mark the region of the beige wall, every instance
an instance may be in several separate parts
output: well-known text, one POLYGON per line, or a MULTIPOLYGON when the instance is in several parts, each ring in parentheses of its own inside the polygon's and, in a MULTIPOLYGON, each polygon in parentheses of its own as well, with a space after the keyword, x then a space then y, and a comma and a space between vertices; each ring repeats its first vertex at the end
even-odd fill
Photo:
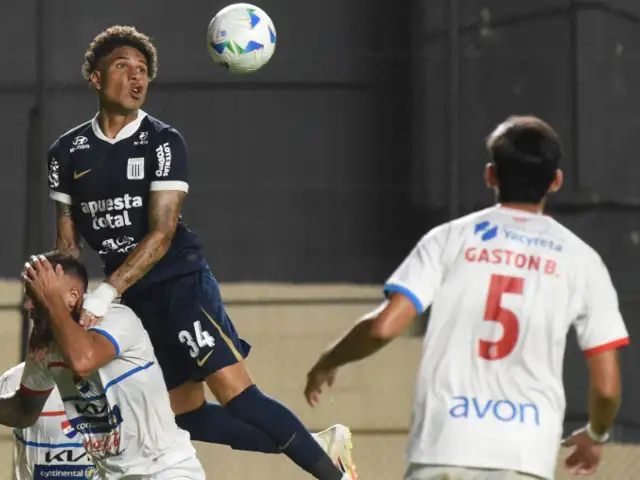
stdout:
MULTIPOLYGON (((326 394, 321 405, 314 410, 307 406, 302 395, 306 372, 322 349, 357 318, 377 304, 377 287, 330 286, 228 285, 223 287, 223 297, 235 300, 336 298, 370 298, 371 302, 355 305, 234 306, 228 309, 239 331, 254 347, 248 362, 252 374, 263 391, 276 397, 293 409, 312 430, 318 430, 338 422, 348 424, 354 431, 355 456, 362 480, 389 480, 402 478, 404 451, 413 383, 420 352, 420 341, 414 338, 401 338, 370 360, 344 368, 334 388, 326 394)), ((306 478, 284 457, 236 452, 226 448, 197 444, 199 455, 212 479, 233 480, 242 478, 292 480, 306 478)), ((628 479, 640 477, 640 449, 632 447, 610 447, 603 470, 594 479, 628 479)), ((4 370, 17 362, 20 319, 18 313, 0 313, 0 369, 4 370)), ((11 451, 10 432, 4 428, 0 433, 0 462, 6 466, 6 478, 10 478, 11 451)), ((17 284, 0 282, 0 304, 14 304, 21 293, 17 284)))

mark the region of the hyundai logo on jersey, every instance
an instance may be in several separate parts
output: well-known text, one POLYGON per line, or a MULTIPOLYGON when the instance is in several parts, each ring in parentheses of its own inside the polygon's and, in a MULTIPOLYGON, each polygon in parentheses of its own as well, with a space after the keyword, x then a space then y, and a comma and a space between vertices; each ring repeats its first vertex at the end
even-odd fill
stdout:
POLYGON ((475 397, 457 396, 453 398, 455 404, 450 408, 449 413, 452 418, 460 419, 475 418, 479 420, 492 419, 497 420, 504 423, 515 422, 528 425, 540 426, 540 413, 538 407, 532 403, 521 403, 515 402, 505 399, 479 399, 475 397))

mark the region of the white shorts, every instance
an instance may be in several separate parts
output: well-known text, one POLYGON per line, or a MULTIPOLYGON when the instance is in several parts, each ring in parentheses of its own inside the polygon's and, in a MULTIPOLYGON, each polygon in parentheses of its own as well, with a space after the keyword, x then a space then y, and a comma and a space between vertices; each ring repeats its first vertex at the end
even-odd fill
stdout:
POLYGON ((538 477, 519 472, 503 470, 475 469, 471 468, 447 466, 438 466, 411 464, 405 474, 404 480, 540 480, 540 477, 538 477))
POLYGON ((122 477, 123 479, 130 480, 205 480, 206 478, 204 470, 200 462, 195 455, 167 469, 152 475, 133 475, 122 477))

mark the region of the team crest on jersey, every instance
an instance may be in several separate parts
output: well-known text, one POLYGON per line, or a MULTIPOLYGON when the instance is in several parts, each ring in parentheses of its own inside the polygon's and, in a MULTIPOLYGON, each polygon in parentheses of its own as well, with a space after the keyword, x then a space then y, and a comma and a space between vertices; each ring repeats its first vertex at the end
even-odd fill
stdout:
POLYGON ((127 166, 127 179, 132 180, 137 180, 144 179, 144 157, 139 157, 135 158, 129 158, 127 166))
POLYGON ((61 427, 62 431, 65 435, 66 436, 71 439, 75 437, 78 433, 73 427, 68 420, 66 420, 61 423, 61 427))
POLYGON ((138 134, 138 139, 134 141, 134 146, 140 146, 148 144, 148 133, 147 131, 143 131, 138 134))

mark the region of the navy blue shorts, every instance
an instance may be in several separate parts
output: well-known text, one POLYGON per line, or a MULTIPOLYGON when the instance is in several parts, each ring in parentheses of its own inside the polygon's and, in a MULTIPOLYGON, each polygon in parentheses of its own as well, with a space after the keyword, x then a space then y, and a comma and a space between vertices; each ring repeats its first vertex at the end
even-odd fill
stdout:
POLYGON ((210 374, 246 358, 250 350, 250 345, 239 337, 223 305, 218 284, 210 270, 203 261, 203 268, 197 272, 191 273, 153 285, 141 292, 127 296, 126 291, 121 302, 130 307, 140 318, 151 339, 156 356, 164 374, 165 381, 169 390, 179 386, 190 380, 201 381, 210 374))

